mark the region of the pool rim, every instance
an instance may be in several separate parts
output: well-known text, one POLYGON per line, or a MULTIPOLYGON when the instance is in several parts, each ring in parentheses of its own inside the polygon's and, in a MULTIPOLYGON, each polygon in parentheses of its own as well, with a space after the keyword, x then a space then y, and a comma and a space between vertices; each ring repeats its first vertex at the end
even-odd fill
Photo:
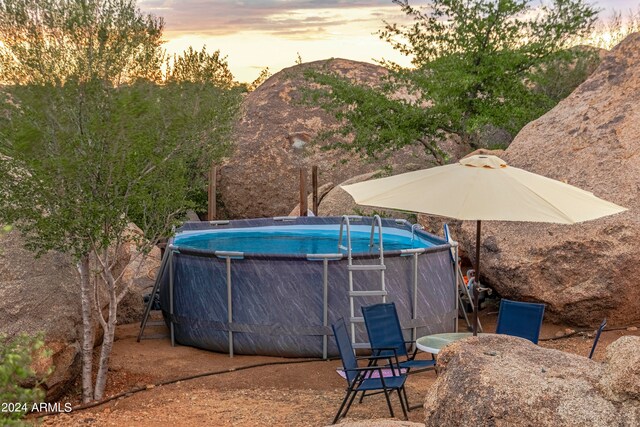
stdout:
MULTIPOLYGON (((318 254, 313 253, 299 254, 227 251, 209 250, 177 245, 174 242, 176 235, 182 231, 226 229, 260 227, 256 222, 267 222, 271 220, 271 224, 262 226, 277 226, 292 225, 291 222, 299 221, 298 225, 302 225, 306 222, 312 222, 316 226, 319 219, 325 224, 340 224, 343 217, 339 216, 321 217, 316 216, 312 217, 274 217, 217 221, 187 221, 180 227, 176 229, 174 235, 167 241, 167 249, 194 256, 240 259, 309 260, 316 260, 320 261, 324 259, 337 260, 348 257, 347 251, 341 252, 318 254)), ((429 247, 397 250, 383 250, 384 256, 404 256, 442 251, 444 247, 453 248, 451 244, 443 237, 427 232, 418 224, 413 224, 405 219, 381 218, 383 228, 397 228, 411 231, 429 241, 435 244, 429 247)), ((352 252, 351 257, 355 259, 368 259, 379 258, 379 252, 352 252)), ((358 216, 359 221, 366 219, 373 221, 373 217, 358 216)))

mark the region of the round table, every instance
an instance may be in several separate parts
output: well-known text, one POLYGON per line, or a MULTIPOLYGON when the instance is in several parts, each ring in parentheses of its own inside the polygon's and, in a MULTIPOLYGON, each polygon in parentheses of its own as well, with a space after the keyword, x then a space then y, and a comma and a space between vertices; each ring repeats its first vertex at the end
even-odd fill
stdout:
MULTIPOLYGON (((421 350, 427 352, 434 354, 438 354, 440 350, 448 344, 474 335, 470 332, 459 332, 457 333, 442 333, 424 336, 417 339, 416 342, 416 347, 421 350)), ((477 335, 484 335, 480 333, 477 335)))

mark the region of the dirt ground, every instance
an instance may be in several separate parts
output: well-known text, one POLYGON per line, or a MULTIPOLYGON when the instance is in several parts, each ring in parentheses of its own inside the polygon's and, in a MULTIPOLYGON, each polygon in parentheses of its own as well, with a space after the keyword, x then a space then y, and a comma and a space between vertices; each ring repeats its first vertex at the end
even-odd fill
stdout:
MULTIPOLYGON (((110 396, 136 388, 145 388, 144 391, 128 394, 105 404, 93 408, 31 420, 47 426, 153 426, 162 425, 185 426, 247 426, 266 425, 289 426, 322 426, 330 424, 344 396, 346 382, 334 372, 340 365, 340 361, 316 361, 304 363, 258 367, 182 381, 169 385, 153 386, 159 382, 215 371, 224 371, 261 363, 293 361, 290 359, 238 355, 231 359, 226 355, 183 346, 172 347, 168 338, 144 340, 137 344, 138 324, 119 326, 113 351, 106 395, 110 396)), ((543 340, 565 332, 566 326, 544 323, 541 335, 541 346, 587 356, 593 341, 593 332, 575 333, 570 338, 543 340)), ((379 395, 366 398, 362 404, 354 404, 349 413, 350 421, 390 417, 384 399, 379 395)), ((407 382, 407 391, 411 405, 419 404, 435 379, 433 371, 410 376, 407 382)), ((623 329, 603 332, 594 360, 603 360, 605 347, 623 335, 640 335, 640 331, 623 329)), ((485 332, 493 332, 495 328, 496 312, 486 308, 481 317, 485 332)), ((419 422, 424 420, 424 412, 421 408, 410 411, 409 420, 419 422)), ((79 383, 63 403, 67 401, 77 406, 80 389, 79 383)), ((392 401, 397 416, 402 416, 397 396, 392 401)))

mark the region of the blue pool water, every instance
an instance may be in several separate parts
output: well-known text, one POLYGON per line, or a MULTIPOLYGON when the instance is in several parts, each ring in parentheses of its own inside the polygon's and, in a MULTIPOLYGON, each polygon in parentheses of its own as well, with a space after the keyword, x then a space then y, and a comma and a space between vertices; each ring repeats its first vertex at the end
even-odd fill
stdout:
MULTIPOLYGON (((249 253, 270 254, 327 254, 344 252, 338 250, 339 225, 277 226, 255 227, 199 231, 186 231, 177 234, 174 240, 174 246, 213 251, 233 251, 249 253)), ((427 248, 436 244, 421 235, 412 236, 410 231, 389 227, 383 227, 383 244, 385 252, 404 249, 417 248, 427 248)), ((369 245, 371 226, 351 226, 352 253, 366 253, 370 251, 369 245)), ((343 232, 343 245, 346 245, 346 232, 343 232)), ((378 236, 376 231, 374 242, 377 248, 378 236)))

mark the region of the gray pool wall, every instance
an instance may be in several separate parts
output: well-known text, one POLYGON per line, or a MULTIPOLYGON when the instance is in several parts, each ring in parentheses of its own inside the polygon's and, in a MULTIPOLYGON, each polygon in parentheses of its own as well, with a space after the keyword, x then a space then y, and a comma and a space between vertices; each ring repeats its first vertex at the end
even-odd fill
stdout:
MULTIPOLYGON (((164 259, 167 264, 172 256, 172 268, 161 268, 160 302, 166 322, 173 318, 176 343, 221 352, 229 352, 229 331, 233 331, 233 353, 291 357, 319 357, 323 355, 323 336, 331 336, 331 324, 342 318, 348 321, 350 316, 347 257, 327 262, 328 280, 328 324, 323 326, 323 261, 309 260, 306 255, 269 255, 244 253, 241 258, 231 259, 232 307, 232 321, 228 322, 227 283, 227 259, 206 251, 178 247, 164 259), (169 313, 170 275, 173 270, 173 317, 169 313)), ((422 237, 427 237, 438 244, 418 256, 417 307, 413 314, 413 256, 404 256, 398 251, 385 253, 387 302, 395 302, 406 339, 412 339, 412 328, 416 328, 416 336, 453 331, 457 320, 455 273, 448 245, 442 238, 419 231, 422 237)), ((340 217, 300 217, 293 222, 271 219, 234 220, 222 225, 212 225, 206 222, 187 223, 177 231, 283 225, 340 224, 340 217)), ((380 273, 376 271, 354 271, 354 290, 374 290, 380 288, 380 273)), ((380 297, 356 297, 356 316, 361 316, 360 306, 382 302, 380 297)), ((377 264, 378 255, 353 256, 353 264, 377 264)), ((356 341, 367 342, 363 324, 356 324, 356 341)), ((328 356, 338 355, 333 338, 326 339, 328 356)), ((410 229, 407 224, 398 224, 395 220, 383 219, 383 226, 410 229)))

